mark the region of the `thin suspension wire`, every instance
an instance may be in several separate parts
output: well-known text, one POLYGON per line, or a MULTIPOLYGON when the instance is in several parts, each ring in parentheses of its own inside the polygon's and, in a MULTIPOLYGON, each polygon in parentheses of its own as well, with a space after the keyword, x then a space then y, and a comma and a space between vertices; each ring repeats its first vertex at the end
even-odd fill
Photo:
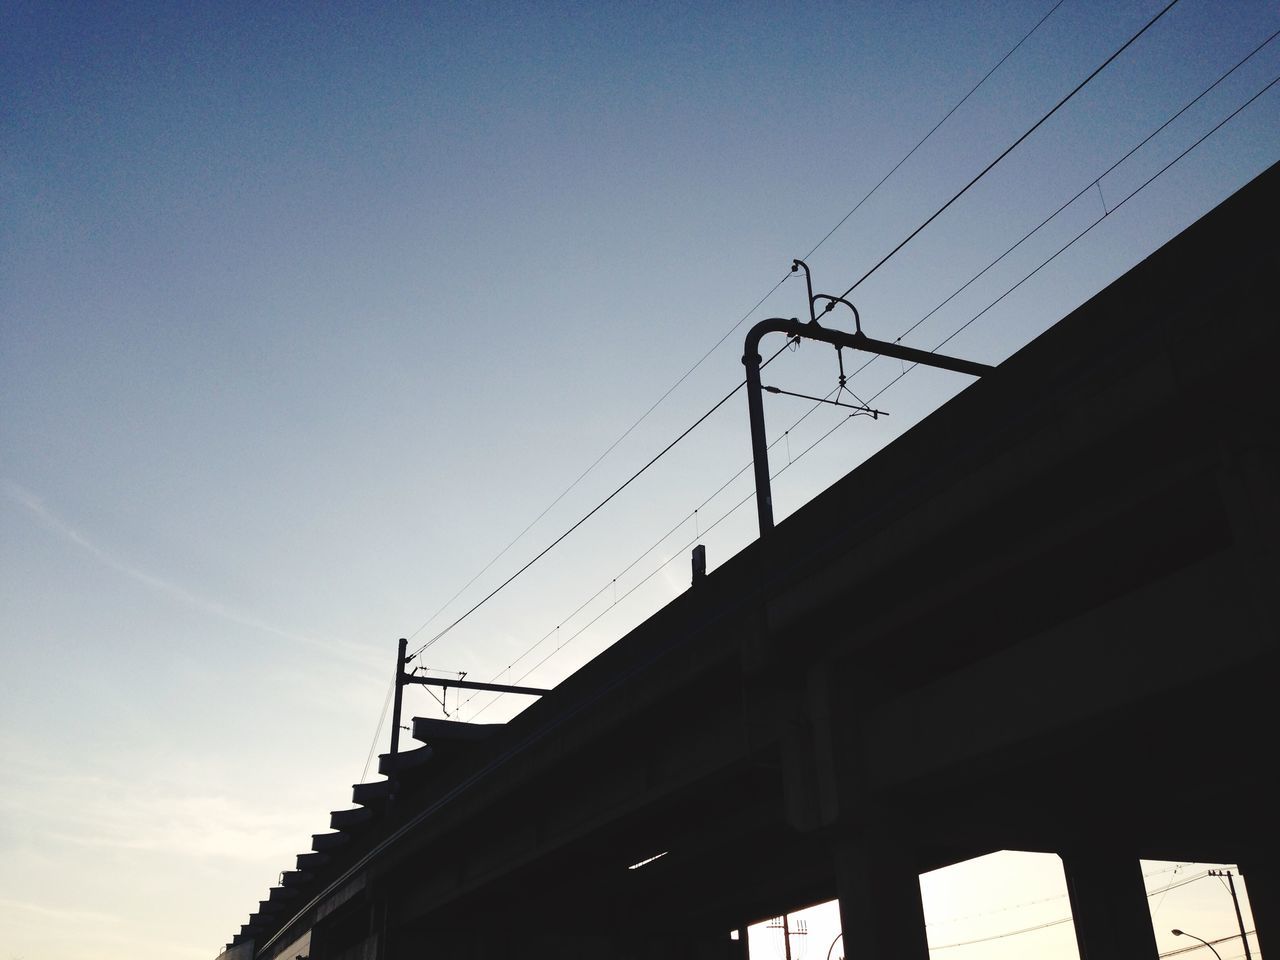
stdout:
MULTIPOLYGON (((1129 194, 1113 207, 1108 210, 1097 220, 1087 228, 1075 237, 1051 256, 1044 261, 1039 265, 1030 273, 1024 277, 1016 284, 994 301, 981 311, 973 317, 972 317, 958 328, 954 331, 936 347, 934 348, 935 352, 938 348, 939 349, 957 335, 964 329, 972 323, 976 321, 979 317, 983 315, 989 310, 1015 290, 1019 287, 1029 279, 1050 263, 1050 262, 1076 242, 1078 240, 1090 231, 1099 223, 1115 212, 1126 203, 1140 192, 1147 186, 1156 179, 1160 176, 1177 162, 1185 156, 1192 150, 1210 136, 1215 133, 1224 125, 1236 116, 1266 92, 1273 86, 1278 82, 1280 82, 1280 77, 1275 78, 1267 86, 1260 90, 1255 94, 1247 101, 1230 114, 1202 136, 1176 156, 1163 167, 1137 188, 1129 194)), ((1075 89, 1069 96, 1059 103, 1059 107, 1076 92, 1090 79, 1103 69, 1109 63, 1125 49, 1129 45, 1141 35, 1147 29, 1157 20, 1167 12, 1172 6, 1178 2, 1178 0, 1171 0, 1171 2, 1145 26, 1136 34, 1123 46, 1118 50, 1092 74, 1075 89)), ((918 365, 913 365, 906 369, 896 377, 888 384, 870 398, 870 401, 873 401, 904 377, 912 370, 918 365)), ((741 389, 742 383, 723 399, 714 407, 697 422, 693 426, 689 428, 689 431, 686 431, 686 434, 682 434, 672 445, 680 439, 690 431, 699 424, 717 408, 721 404, 722 404, 739 389, 741 389)), ((807 448, 803 451, 800 456, 795 458, 795 460, 788 463, 787 467, 784 467, 783 470, 784 470, 791 466, 794 462, 798 461, 801 457, 819 443, 826 439, 834 431, 835 427, 832 430, 825 434, 807 448)), ((658 572, 655 570, 653 574, 651 574, 642 581, 626 593, 623 597, 629 596, 632 592, 649 579, 658 572)), ((1017 143, 1026 138, 1035 128, 1034 126, 1021 138, 1005 151, 1006 155, 1013 147, 1016 147, 1017 143)), ((730 513, 735 510, 743 504, 749 500, 751 495, 748 495, 748 497, 739 502, 735 507, 731 509, 730 513)), ((1054 111, 1052 111, 1039 121, 1036 126, 1037 126, 1050 116, 1050 115, 1059 108, 1055 106, 1054 111)), ((782 348, 770 358, 769 363, 774 359, 780 354, 782 349, 787 349, 785 344, 783 348, 782 348)), ((545 658, 536 665, 529 672, 541 665, 541 663, 545 662, 546 658, 545 658)), ((468 611, 468 614, 464 614, 464 618, 460 618, 459 622, 467 616, 471 612, 472 612, 477 608, 472 608, 472 611, 468 611)), ((490 703, 481 708, 481 712, 488 707, 494 701, 490 701, 490 703)), ((574 529, 577 528, 575 524, 575 528, 571 528, 566 534, 562 535, 561 539, 574 529)), ((994 165, 1001 158, 997 158, 987 169, 994 165)), ((1161 129, 1170 122, 1175 118, 1170 118, 1170 121, 1166 121, 1166 124, 1162 125, 1161 129)), ((654 462, 656 462, 656 457, 655 460, 649 462, 651 463, 644 468, 643 467, 641 472, 654 462)), ((662 566, 665 567, 674 557, 665 562, 662 566)), ((1258 49, 1259 49, 1273 38, 1269 38, 1269 40, 1260 45, 1258 49)), ((1212 86, 1216 86, 1218 82, 1221 82, 1221 77, 1220 80, 1215 82, 1209 89, 1212 89, 1212 86)), ((582 521, 579 521, 579 524, 585 521, 586 517, 584 517, 582 521)), ((719 519, 712 527, 716 526, 720 521, 719 519)), ((916 233, 918 233, 920 229, 923 229, 923 224, 922 227, 917 229, 916 233)), ((557 648, 557 650, 562 648, 564 644, 561 644, 561 646, 557 648)), ((902 248, 900 247, 907 241, 904 241, 903 244, 900 244, 898 249, 902 248)), ((725 519, 728 515, 727 513, 721 520, 725 519)), ((837 426, 841 425, 844 421, 842 420, 837 426)), ((430 642, 434 642, 434 639, 438 639, 438 637, 433 639, 433 641, 429 641, 428 646, 430 642)), ((1114 164, 1107 172, 1114 168, 1114 164)), ((541 555, 540 553, 539 557, 535 557, 534 560, 538 559, 541 555)), ((523 571, 517 571, 517 575, 523 571)), ((453 628, 451 627, 446 629, 446 631, 453 628)), ((527 676, 528 672, 521 677, 527 676)), ((865 364, 863 368, 859 368, 860 370, 865 368, 865 364)), ((619 491, 614 492, 620 492, 621 488, 619 488, 619 491)), ((1203 92, 1200 96, 1204 96, 1203 92)), ((554 542, 551 546, 555 546, 554 542)), ((599 619, 598 615, 595 619, 599 619)), ((1197 100, 1201 97, 1197 97, 1196 100, 1197 100)), ((1156 135, 1153 132, 1152 136, 1156 135)), ((1107 175, 1104 172, 1103 176, 1107 175)), ((949 201, 948 206, 949 204, 953 201, 949 201)), ((882 259, 881 263, 885 262, 882 259)), ((592 623, 596 622, 593 619, 592 623)), ((1191 102, 1194 103, 1195 99, 1191 102)), ((1155 132, 1158 133, 1159 129, 1155 132)), ((779 474, 782 472, 780 469, 779 474)), ((598 511, 599 506, 596 508, 598 511)), ((559 539, 555 542, 558 543, 559 539)), ((573 635, 576 637, 578 634, 573 635)), ((1232 71, 1228 71, 1229 74, 1232 71)), ((1192 104, 1188 104, 1189 107, 1192 104)), ((1140 147, 1143 144, 1139 144, 1140 147)), ((1131 154, 1134 151, 1130 151, 1131 154)), ((663 454, 659 454, 660 457, 663 454)), ((631 483, 628 480, 627 483, 631 483)), ((708 528, 708 531, 712 528, 708 528)), ((533 561, 530 561, 530 565, 533 561)), ((497 588, 501 590, 501 587, 497 588)), ((481 601, 482 604, 485 601, 481 601)), ((1245 58, 1247 61, 1248 57, 1245 58)), ((1147 138, 1149 141, 1150 137, 1147 138)), ((967 186, 965 189, 968 190, 967 186)), ((910 237, 907 238, 909 241, 910 237)), ((592 512, 595 513, 594 509, 592 512)), ((587 515, 589 518, 590 514, 587 515)), ((550 547, 547 548, 549 551, 550 547)), ((509 584, 510 580, 507 581, 509 584)), ((1144 143, 1148 141, 1143 141, 1144 143)), ((1126 158, 1128 155, 1126 153, 1126 158)), ((1101 178, 1099 176, 1099 181, 1101 178)), ((970 187, 972 185, 971 181, 970 187)), ((600 506, 603 506, 603 502, 602 504, 600 506)), ((582 632, 580 630, 578 633, 582 632)), ((506 584, 501 585, 505 586, 506 584)), ((957 198, 953 198, 953 200, 957 198)), ((887 260, 887 256, 885 259, 887 260)), ((607 500, 604 502, 608 502, 607 500)), ((495 700, 497 699, 495 696, 495 700)), ((982 174, 978 175, 981 176, 982 174)))
MULTIPOLYGON (((545 508, 430 616, 407 636, 412 639, 433 622, 500 559, 558 504, 681 385, 793 275, 788 271, 748 310, 723 334, 574 480, 545 508)), ((804 259, 808 259, 858 211, 903 164, 923 146, 932 136, 1057 10, 1065 0, 1058 0, 1019 41, 1004 54, 963 97, 952 106, 947 112, 806 254, 804 259)))
POLYGON ((380 715, 362 772, 357 782, 364 783, 373 758, 391 700, 395 685, 394 677, 388 687, 380 715))
POLYGON ((1014 46, 1008 50, 966 94, 900 159, 831 229, 802 259, 808 260, 868 199, 915 153, 1039 28, 1066 0, 1058 0, 1014 46))
MULTIPOLYGON (((969 326, 1037 274, 1041 270, 1114 213, 1151 183, 1269 90, 1280 82, 1280 74, 1212 128, 1178 154, 1144 182, 1066 243, 1011 287, 976 314, 962 324, 934 347, 931 353, 939 350, 969 326)), ((873 402, 891 387, 916 368, 917 364, 912 364, 869 398, 869 402, 873 402)))
MULTIPOLYGON (((1280 30, 1273 33, 1233 66, 1221 75, 1211 84, 1205 88, 1196 96, 1163 122, 1142 140, 1131 148, 1097 177, 1068 200, 1061 205, 1052 213, 1024 235, 1016 242, 985 267, 973 276, 937 305, 895 338, 895 342, 899 341, 905 336, 909 334, 936 313, 940 309, 984 275, 1013 251, 1057 216, 1084 194, 1091 189, 1137 151, 1149 142, 1169 125, 1181 116, 1196 103, 1219 85, 1245 63, 1280 35, 1280 30)), ((674 528, 647 550, 629 564, 618 576, 622 576, 654 549, 682 524, 687 521, 688 517, 684 517, 674 528)), ((503 674, 516 663, 553 634, 554 630, 523 653, 504 669, 503 674)), ((730 482, 735 479, 751 465, 749 463, 717 490, 715 494, 694 511, 703 507, 730 482)), ((870 358, 855 370, 848 379, 853 378, 864 370, 879 357, 877 355, 870 358)), ((581 605, 562 622, 568 621, 599 595, 599 591, 581 605)), ((971 323, 1000 301, 996 300, 981 312, 970 319, 965 325, 971 323)), ((799 425, 798 421, 784 432, 782 436, 787 436, 790 430, 799 425)), ((909 371, 905 369, 893 382, 903 377, 909 371)), ((875 395, 877 397, 891 386, 892 382, 875 395)), ((1005 292, 1000 299, 1013 292, 1016 286, 1005 292)), ((1117 203, 1117 207, 1109 208, 1108 213, 1113 212, 1121 206, 1117 203)), ((1023 278, 1024 281, 1034 275, 1034 272, 1023 278)), ((812 409, 802 417, 801 421, 811 413, 812 409)), ((770 449, 779 441, 775 440, 774 444, 770 444, 770 449)), ((956 335, 960 330, 956 330, 951 336, 956 335)), ((1122 204, 1127 201, 1128 197, 1120 203, 1122 204)), ((1045 265, 1050 261, 1046 261, 1041 267, 1045 265)), ((941 345, 934 349, 940 349, 941 345)), ((474 698, 474 694, 469 699, 474 698)))
POLYGON ((433 622, 464 592, 484 574, 558 504, 620 444, 717 349, 736 330, 790 277, 789 273, 778 281, 683 374, 669 387, 567 487, 479 571, 450 597, 441 607, 409 635, 410 640, 433 622))
MULTIPOLYGON (((939 349, 1002 300, 1041 270, 1088 232, 1138 194, 1174 165, 1278 83, 1280 79, 1279 74, 1266 85, 1171 160, 1092 224, 1027 274, 998 298, 955 330, 934 349, 939 349)), ((548 659, 592 625, 612 607, 608 607, 522 675, 516 682, 520 682, 545 663, 548 659)), ((779 476, 852 418, 854 414, 843 418, 834 426, 803 450, 799 456, 776 472, 773 477, 779 476)), ((685 547, 696 541, 691 540, 623 595, 624 599, 654 576, 682 553, 685 547)), ((732 507, 703 532, 708 532, 749 501, 755 495, 754 490, 732 507)), ((870 398, 872 402, 919 365, 913 364, 870 398)), ((476 717, 500 698, 499 693, 477 711, 476 717)), ((1190 882, 1198 877, 1175 882, 1170 888, 1190 882)), ((1150 896, 1162 891, 1152 891, 1150 896)))
MULTIPOLYGON (((522 660, 532 653, 593 602, 613 584, 629 572, 691 519, 696 520, 698 513, 753 466, 750 460, 682 518, 645 550, 637 556, 609 582, 592 594, 554 627, 523 651, 503 669, 491 677, 489 682, 496 682, 522 660)), ((767 447, 771 450, 825 403, 837 391, 833 390, 824 398, 816 402, 767 447)), ((697 529, 692 543, 700 539, 716 525, 703 529, 697 529)), ((464 706, 476 697, 480 691, 475 691, 463 702, 464 706)), ((672 561, 674 555, 663 562, 659 569, 672 561)))
MULTIPOLYGON (((1280 35, 1278 29, 1229 69, 1131 148, 1092 181, 1067 200, 977 273, 895 337, 893 342, 897 343, 910 334, 998 264, 1105 178, 1140 149, 1148 143, 1280 35)), ((850 380, 881 358, 880 355, 872 355, 849 375, 850 380)))
MULTIPOLYGON (((998 940, 1033 932, 1072 922, 1072 917, 1068 916, 1027 927, 987 936, 958 942, 938 945, 930 945, 929 950, 934 951, 966 946, 998 940)), ((1191 878, 1177 882, 1164 889, 1169 889, 1189 883, 1207 876, 1207 872, 1191 878)), ((1157 889, 1146 893, 1147 899, 1163 891, 1157 889)), ((1168 954, 1161 954, 1162 958, 1168 954)))
POLYGON ((1053 107, 1004 150, 962 188, 850 286, 841 296, 846 298, 859 286, 943 213, 1010 153, 1056 113, 1063 106, 1177 4, 1180 0, 1171 0, 1168 4, 1053 107))
MULTIPOLYGON (((977 919, 989 918, 996 915, 1066 899, 1070 895, 1065 891, 1059 894, 1010 904, 990 910, 948 917, 941 919, 927 921, 927 926, 934 928, 977 919)), ((1206 871, 1193 877, 1181 878, 1164 887, 1155 888, 1147 892, 1148 897, 1165 893, 1171 888, 1207 875, 1206 871)), ((1180 863, 1172 867, 1142 874, 1144 880, 1170 873, 1182 868, 1184 864, 1180 863)))
MULTIPOLYGON (((455 628, 553 549, 629 486, 741 390, 746 383, 744 379, 655 455, 643 466, 588 512, 469 609, 415 650, 405 661, 411 660, 455 628)), ((762 367, 773 361, 788 347, 785 343, 762 367)))
MULTIPOLYGON (((691 546, 726 520, 754 498, 756 492, 752 491, 738 501, 702 532, 686 542, 642 579, 632 586, 619 600, 624 600, 647 583, 663 569, 681 556, 691 546)), ((520 683, 571 642, 592 626, 613 608, 612 604, 599 613, 522 674, 514 683, 520 683)), ((790 462, 773 473, 771 479, 776 479, 784 473, 838 429, 853 419, 855 415, 848 415, 843 417, 833 426, 804 449, 790 462)), ((484 704, 474 716, 477 717, 504 695, 499 693, 484 704)), ((817 404, 808 413, 821 406, 817 404)))

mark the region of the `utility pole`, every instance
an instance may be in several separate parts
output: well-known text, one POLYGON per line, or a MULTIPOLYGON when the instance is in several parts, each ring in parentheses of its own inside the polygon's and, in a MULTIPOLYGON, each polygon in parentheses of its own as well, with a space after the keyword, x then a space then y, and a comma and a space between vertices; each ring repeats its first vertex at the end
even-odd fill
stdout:
POLYGON ((402 714, 403 690, 406 685, 440 686, 446 690, 450 688, 541 696, 551 692, 550 688, 539 688, 516 685, 477 682, 461 679, 428 677, 414 673, 406 672, 406 664, 411 659, 407 654, 407 638, 399 638, 394 685, 394 699, 390 747, 390 768, 387 774, 394 776, 398 753, 402 714))
MULTIPOLYGON (((785 960, 793 960, 793 956, 791 940, 792 936, 804 936, 808 935, 807 923, 803 918, 799 920, 797 928, 793 933, 790 924, 789 914, 784 914, 774 919, 767 924, 770 929, 780 929, 782 933, 785 960)), ((802 948, 794 958, 796 960, 805 953, 802 948)))
MULTIPOLYGON (((809 321, 804 323, 795 318, 769 318, 756 323, 746 335, 742 362, 746 368, 746 384, 760 537, 765 537, 774 527, 773 511, 762 395, 760 341, 768 333, 783 333, 793 340, 812 340, 826 343, 840 349, 846 348, 979 377, 994 371, 993 366, 869 338, 862 332, 858 310, 845 299, 822 294, 813 294, 808 265, 801 260, 793 260, 792 271, 804 270, 809 294, 809 321), (848 307, 854 315, 855 331, 851 333, 819 325, 816 304, 821 301, 826 304, 822 312, 824 316, 838 304, 848 307)), ((841 360, 840 388, 844 388, 846 378, 841 360)), ((881 412, 859 407, 860 411, 877 417, 881 412)), ((770 388, 770 392, 785 392, 770 388)))
POLYGON ((394 777, 394 767, 397 761, 402 712, 402 698, 404 682, 404 671, 408 638, 400 638, 398 645, 398 651, 395 675, 395 684, 390 749, 392 769, 387 772, 394 777))
POLYGON ((1253 960, 1248 940, 1237 893, 1234 885, 1233 872, 1229 870, 1223 871, 1210 870, 1208 875, 1221 878, 1226 877, 1228 884, 1228 888, 1231 895, 1241 937, 1244 944, 1245 960, 1253 960))

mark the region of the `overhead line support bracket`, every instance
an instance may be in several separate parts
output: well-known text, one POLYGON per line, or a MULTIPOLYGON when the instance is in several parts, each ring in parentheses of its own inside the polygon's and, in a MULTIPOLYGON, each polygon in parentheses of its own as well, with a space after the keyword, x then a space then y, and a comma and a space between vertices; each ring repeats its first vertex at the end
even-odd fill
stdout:
MULTIPOLYGON (((853 333, 821 326, 815 318, 803 323, 796 318, 775 318, 759 321, 749 331, 745 339, 743 362, 745 367, 755 483, 760 535, 765 536, 774 526, 770 479, 762 397, 760 342, 768 333, 783 333, 792 338, 814 340, 834 345, 979 377, 994 371, 993 366, 873 339, 862 333, 860 327, 853 333)), ((814 300, 827 298, 810 294, 811 315, 814 300)))

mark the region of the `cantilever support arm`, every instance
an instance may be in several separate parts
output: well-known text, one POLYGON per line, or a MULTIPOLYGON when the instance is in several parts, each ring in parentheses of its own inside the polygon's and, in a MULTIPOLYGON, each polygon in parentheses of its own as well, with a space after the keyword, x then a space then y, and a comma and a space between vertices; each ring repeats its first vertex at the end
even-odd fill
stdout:
POLYGON ((774 526, 768 458, 768 449, 765 430, 760 372, 761 364, 759 345, 763 337, 770 333, 782 333, 799 338, 821 341, 837 346, 897 358, 901 360, 949 370, 980 377, 994 370, 993 366, 943 355, 870 338, 859 331, 854 333, 823 327, 814 320, 803 323, 794 318, 769 318, 754 325, 746 336, 743 361, 745 365, 758 516, 761 537, 765 536, 774 526))
POLYGON ((463 680, 463 679, 444 678, 415 675, 405 675, 402 682, 406 684, 412 684, 438 686, 446 689, 451 687, 462 689, 522 694, 539 696, 551 693, 551 689, 463 680))

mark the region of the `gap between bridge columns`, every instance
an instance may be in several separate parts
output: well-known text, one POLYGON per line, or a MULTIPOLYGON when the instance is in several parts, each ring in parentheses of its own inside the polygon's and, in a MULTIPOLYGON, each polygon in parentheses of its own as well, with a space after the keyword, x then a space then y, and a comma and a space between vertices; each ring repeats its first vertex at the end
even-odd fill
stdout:
POLYGON ((1092 847, 1065 852, 1062 857, 1077 940, 1081 960, 1157 960, 1158 952, 1139 858, 1092 847))

